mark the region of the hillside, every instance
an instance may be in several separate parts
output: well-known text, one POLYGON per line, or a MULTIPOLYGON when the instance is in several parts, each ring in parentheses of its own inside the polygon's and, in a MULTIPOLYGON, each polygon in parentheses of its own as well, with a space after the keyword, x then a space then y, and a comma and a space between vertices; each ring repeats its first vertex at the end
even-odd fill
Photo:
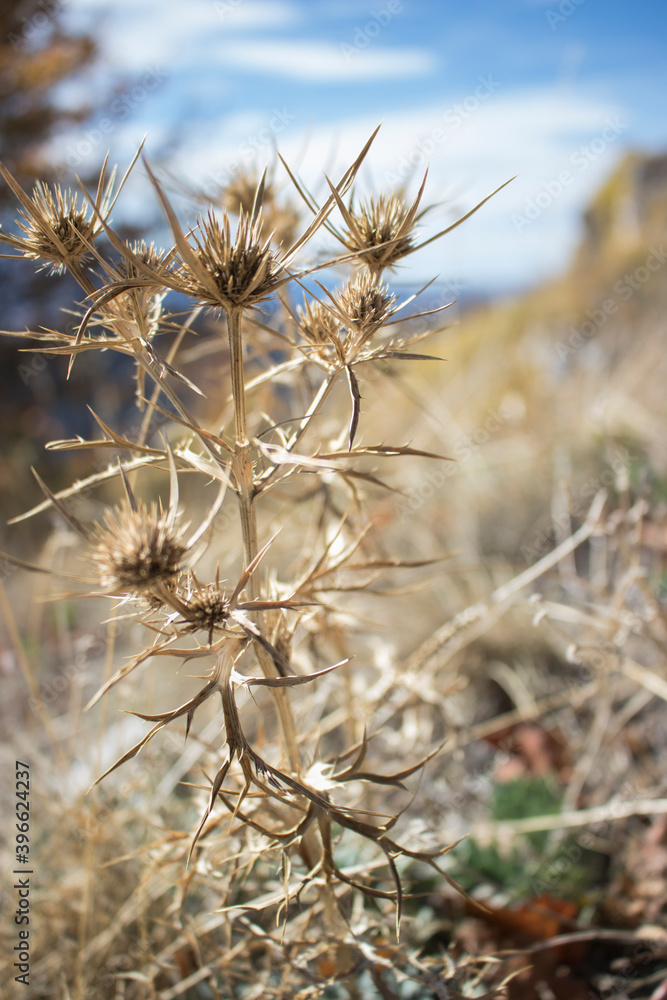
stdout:
POLYGON ((667 157, 626 156, 600 191, 584 216, 584 239, 564 275, 518 298, 484 306, 465 313, 459 323, 439 336, 433 353, 447 359, 419 371, 428 387, 433 439, 429 442, 459 461, 447 473, 447 488, 427 498, 434 520, 454 542, 457 535, 469 553, 500 554, 523 566, 548 546, 552 510, 568 510, 576 527, 599 485, 616 491, 630 485, 634 494, 649 492, 661 500, 667 484, 667 447, 665 441, 667 344, 667 157))

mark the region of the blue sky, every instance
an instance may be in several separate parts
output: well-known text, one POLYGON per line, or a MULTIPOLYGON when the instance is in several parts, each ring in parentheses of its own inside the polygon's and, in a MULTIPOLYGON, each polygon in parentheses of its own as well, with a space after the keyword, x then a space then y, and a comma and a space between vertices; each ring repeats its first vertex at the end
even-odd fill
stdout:
MULTIPOLYGON (((381 120, 383 125, 359 184, 364 190, 407 182, 414 191, 428 164, 427 201, 438 203, 424 231, 434 233, 514 174, 518 178, 454 234, 424 250, 405 277, 418 280, 437 274, 464 287, 509 290, 535 283, 563 269, 578 240, 580 212, 626 149, 667 150, 667 120, 663 108, 667 82, 667 7, 662 2, 605 0, 528 0, 439 3, 434 0, 165 0, 71 0, 63 9, 69 26, 87 29, 100 43, 102 59, 84 80, 86 98, 101 102, 86 127, 55 138, 51 154, 57 163, 69 163, 79 171, 93 168, 110 147, 113 159, 126 160, 146 132, 149 158, 193 183, 206 185, 229 176, 230 163, 261 169, 276 147, 314 188, 324 192, 322 172, 338 174, 381 120)), ((132 211, 141 211, 148 191, 138 179, 130 193, 132 211)), ((81 99, 81 84, 62 90, 61 102, 75 104, 81 99)))

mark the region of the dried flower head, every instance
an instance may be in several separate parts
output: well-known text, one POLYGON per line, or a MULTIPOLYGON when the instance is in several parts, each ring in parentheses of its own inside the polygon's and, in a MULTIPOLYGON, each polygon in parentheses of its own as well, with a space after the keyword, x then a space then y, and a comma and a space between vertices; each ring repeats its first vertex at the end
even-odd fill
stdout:
POLYGON ((150 340, 157 332, 162 314, 162 304, 167 291, 162 281, 170 267, 169 255, 166 251, 157 249, 153 243, 148 244, 143 240, 128 247, 130 254, 121 257, 110 272, 111 279, 120 282, 129 282, 133 285, 117 296, 111 303, 111 308, 103 309, 103 317, 108 325, 113 328, 123 324, 130 323, 130 330, 135 328, 143 338, 150 340), (139 261, 146 268, 140 268, 135 260, 139 261))
POLYGON ((396 296, 390 293, 387 286, 378 282, 370 272, 362 272, 334 297, 335 313, 348 332, 347 343, 349 349, 357 350, 365 345, 372 337, 393 315, 396 296))
POLYGON ((320 285, 330 302, 326 303, 318 300, 305 303, 303 307, 298 307, 293 317, 301 334, 316 356, 322 361, 336 368, 348 368, 351 363, 366 360, 374 353, 363 350, 383 325, 392 319, 400 307, 396 307, 396 296, 368 270, 360 273, 339 292, 333 293, 324 286, 320 285))
POLYGON ((350 207, 349 213, 346 219, 347 227, 343 235, 344 244, 352 253, 362 253, 356 262, 378 275, 386 267, 391 268, 402 258, 409 254, 414 246, 413 235, 415 224, 418 218, 414 206, 407 206, 400 192, 387 195, 372 196, 355 211, 350 207))
POLYGON ((332 352, 332 347, 340 342, 340 321, 333 312, 322 303, 317 300, 310 301, 306 300, 303 306, 297 306, 296 317, 299 332, 310 348, 324 360, 329 360, 332 352))
MULTIPOLYGON (((283 197, 279 197, 272 181, 268 179, 264 183, 262 213, 266 230, 272 233, 272 243, 281 246, 291 246, 295 239, 300 220, 300 215, 294 206, 283 197)), ((255 202, 257 191, 262 181, 256 174, 240 170, 222 191, 222 205, 233 214, 238 214, 241 210, 251 215, 255 202)))
POLYGON ((117 272, 120 278, 128 280, 137 279, 143 279, 149 281, 145 269, 140 269, 134 259, 135 257, 147 268, 155 274, 155 286, 162 287, 162 276, 169 267, 168 254, 164 249, 158 249, 153 242, 147 244, 144 239, 128 244, 129 254, 121 257, 116 266, 117 272))
POLYGON ((194 237, 196 264, 184 260, 178 272, 184 292, 211 306, 229 309, 250 307, 268 298, 282 282, 284 271, 270 245, 270 239, 262 243, 262 221, 258 212, 253 218, 241 208, 235 238, 232 238, 228 214, 224 209, 221 223, 210 211, 206 218, 200 218, 194 237))
MULTIPOLYGON (((252 213, 260 178, 252 171, 241 169, 235 173, 229 183, 222 188, 221 195, 222 206, 235 215, 239 215, 242 211, 248 214, 252 213)), ((264 190, 264 210, 273 200, 273 189, 271 183, 266 180, 264 190)))
MULTIPOLYGON (((148 165, 147 170, 172 229, 180 261, 167 284, 169 288, 199 300, 203 304, 224 309, 229 319, 267 299, 294 276, 288 270, 288 266, 321 226, 325 224, 331 211, 350 187, 376 133, 377 128, 356 159, 343 176, 323 206, 319 209, 294 181, 315 216, 300 237, 279 255, 271 249, 272 235, 263 242, 263 210, 266 188, 266 170, 258 184, 250 212, 240 205, 236 233, 233 239, 227 209, 223 208, 221 222, 211 211, 199 219, 192 236, 186 237, 162 188, 148 165)), ((232 380, 235 405, 239 386, 239 365, 232 361, 232 380)), ((230 330, 230 346, 238 340, 237 331, 230 330)), ((246 430, 238 423, 238 430, 242 437, 246 430)))
POLYGON ((93 548, 91 559, 95 563, 101 585, 114 592, 135 593, 144 591, 162 583, 169 585, 175 581, 182 568, 182 561, 187 549, 183 539, 183 529, 177 529, 160 507, 154 503, 148 507, 140 500, 133 506, 127 503, 106 512, 104 525, 97 524, 92 536, 93 548))
POLYGON ((77 194, 68 189, 64 190, 58 185, 51 189, 38 180, 32 194, 32 211, 26 209, 20 213, 23 221, 17 222, 24 235, 20 236, 0 235, 2 239, 29 259, 41 262, 44 268, 49 267, 53 274, 62 273, 70 263, 82 261, 89 252, 90 245, 102 229, 101 225, 85 208, 78 205, 77 194))
POLYGON ((28 195, 4 166, 0 163, 0 173, 22 206, 21 218, 18 223, 23 235, 0 234, 0 239, 11 246, 23 256, 42 263, 43 267, 51 267, 51 273, 62 273, 65 269, 77 267, 89 253, 93 242, 104 228, 110 213, 140 152, 140 147, 114 193, 116 174, 115 168, 107 175, 108 157, 104 162, 98 179, 95 196, 87 195, 91 207, 78 206, 77 194, 68 189, 64 190, 58 184, 52 189, 40 181, 36 184, 32 196, 28 195))
POLYGON ((214 583, 202 584, 197 580, 194 574, 190 573, 188 579, 187 593, 180 598, 187 609, 184 613, 186 624, 184 631, 189 632, 199 630, 208 631, 210 639, 215 630, 223 626, 229 616, 230 608, 230 601, 221 587, 218 578, 214 583))

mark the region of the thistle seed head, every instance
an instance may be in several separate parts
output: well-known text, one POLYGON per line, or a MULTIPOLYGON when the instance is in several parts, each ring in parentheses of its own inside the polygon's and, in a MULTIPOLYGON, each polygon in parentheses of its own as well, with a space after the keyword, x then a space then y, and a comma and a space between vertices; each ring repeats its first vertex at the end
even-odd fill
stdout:
POLYGON ((62 273, 70 263, 82 261, 89 254, 89 246, 102 229, 101 224, 89 215, 85 207, 79 207, 76 194, 57 185, 52 190, 41 182, 37 182, 32 194, 33 212, 21 211, 22 220, 17 222, 24 235, 17 237, 6 235, 2 238, 29 259, 42 262, 43 267, 49 267, 53 274, 62 273))
POLYGON ((148 244, 144 240, 133 243, 130 249, 154 274, 154 280, 136 265, 130 257, 123 257, 115 264, 114 273, 120 281, 136 281, 141 283, 118 296, 114 301, 112 308, 107 309, 107 319, 111 318, 111 326, 117 320, 128 322, 139 330, 144 338, 150 340, 157 332, 162 314, 162 304, 166 294, 162 278, 169 270, 169 263, 164 259, 168 256, 164 250, 158 250, 152 242, 148 244))
POLYGON ((270 240, 262 244, 261 236, 262 224, 258 217, 253 223, 247 212, 241 208, 235 237, 232 241, 229 219, 225 209, 221 224, 212 213, 199 220, 193 248, 199 263, 205 270, 212 281, 205 281, 196 268, 183 261, 179 271, 184 292, 211 306, 229 309, 250 307, 268 298, 280 286, 284 271, 270 247, 270 240))
MULTIPOLYGON (((251 215, 259 182, 258 176, 251 171, 239 170, 230 181, 222 190, 222 206, 235 215, 244 212, 251 215)), ((263 209, 273 201, 273 191, 271 185, 267 182, 264 189, 263 209)))
POLYGON ((191 573, 189 580, 188 592, 182 599, 187 608, 187 620, 186 631, 204 630, 212 636, 213 631, 224 624, 229 614, 229 601, 218 582, 201 585, 191 573))
MULTIPOLYGON (((272 240, 275 245, 291 246, 295 240, 300 220, 299 214, 295 207, 283 197, 279 197, 275 187, 271 180, 267 179, 263 189, 262 212, 265 229, 273 234, 272 240)), ((240 170, 224 189, 222 195, 222 205, 233 214, 238 214, 241 210, 251 216, 255 202, 256 195, 261 181, 255 173, 240 170)))
POLYGON ((310 301, 306 300, 303 306, 297 306, 297 320, 299 332, 310 347, 314 348, 316 353, 326 360, 331 353, 331 348, 340 342, 340 322, 333 312, 320 302, 316 300, 310 301))
POLYGON ((390 195, 381 194, 361 204, 356 212, 350 212, 351 221, 344 235, 344 242, 351 252, 363 252, 357 261, 358 265, 363 266, 378 274, 386 267, 392 267, 413 248, 412 231, 414 227, 414 220, 410 209, 399 194, 394 193, 390 195))
MULTIPOLYGON (((155 275, 155 285, 162 287, 161 277, 168 270, 168 266, 165 262, 166 251, 157 248, 153 242, 148 245, 144 239, 128 244, 129 250, 147 266, 155 275)), ((149 278, 144 271, 140 271, 134 261, 128 256, 124 256, 117 262, 116 269, 121 279, 143 279, 149 282, 149 278)))
POLYGON ((364 272, 351 282, 336 296, 336 311, 342 323, 349 330, 349 342, 357 348, 364 345, 393 314, 393 307, 397 296, 390 294, 387 285, 378 283, 371 273, 364 272))
POLYGON ((96 566, 100 582, 107 589, 129 593, 142 592, 160 583, 172 584, 180 573, 182 561, 187 549, 183 541, 183 532, 170 524, 164 512, 154 504, 149 507, 139 500, 135 509, 128 504, 107 511, 104 525, 97 525, 94 535, 94 547, 90 557, 96 566))

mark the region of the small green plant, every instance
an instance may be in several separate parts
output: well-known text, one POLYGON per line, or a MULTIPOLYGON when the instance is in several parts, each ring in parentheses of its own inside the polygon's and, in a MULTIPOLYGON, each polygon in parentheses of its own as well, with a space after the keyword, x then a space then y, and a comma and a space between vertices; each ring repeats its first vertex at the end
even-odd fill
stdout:
MULTIPOLYGON (((467 838, 457 849, 456 858, 462 867, 456 872, 457 881, 467 889, 472 889, 481 875, 487 878, 493 885, 508 889, 518 898, 530 893, 533 874, 544 860, 544 853, 548 839, 548 831, 525 834, 525 843, 514 845, 511 851, 502 851, 495 842, 481 846, 474 837, 467 838)), ((490 815, 495 822, 537 816, 557 815, 560 810, 560 797, 552 786, 542 777, 528 776, 494 784, 490 815)))

